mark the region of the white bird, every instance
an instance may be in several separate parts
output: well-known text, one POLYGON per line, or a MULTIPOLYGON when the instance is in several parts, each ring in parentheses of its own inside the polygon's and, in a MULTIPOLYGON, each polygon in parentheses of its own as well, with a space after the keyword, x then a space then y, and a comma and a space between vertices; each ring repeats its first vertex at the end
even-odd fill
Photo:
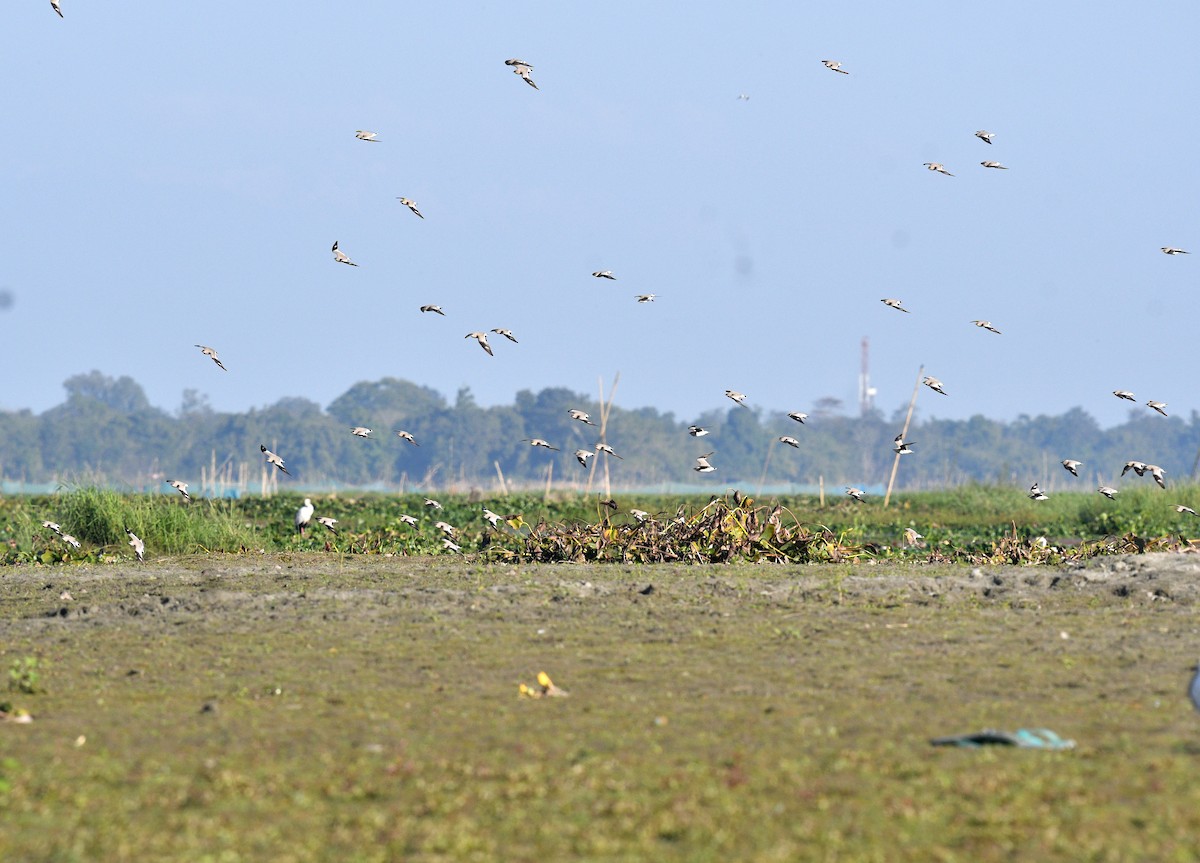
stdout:
POLYGON ((934 391, 944 395, 948 395, 943 388, 943 383, 937 378, 930 376, 924 376, 922 382, 924 384, 934 391))
POLYGON ((406 197, 398 197, 397 199, 403 205, 410 209, 411 212, 423 219, 424 217, 420 212, 416 203, 406 197))
POLYGON ((992 332, 996 334, 1001 334, 1001 332, 992 325, 990 321, 982 320, 973 320, 972 323, 981 328, 992 332))
POLYGON ((986 161, 986 160, 979 163, 986 168, 1007 170, 1007 167, 1000 163, 995 161, 986 161))
POLYGON ((903 440, 903 433, 899 433, 894 439, 893 449, 896 454, 901 455, 914 453, 913 446, 914 442, 903 440))
POLYGON ((335 241, 332 247, 332 252, 336 262, 357 267, 358 265, 351 260, 345 253, 340 250, 338 241, 335 241))
POLYGON ((995 134, 984 130, 981 130, 974 133, 977 138, 990 145, 995 134))
POLYGON ((577 449, 574 453, 575 457, 580 464, 585 467, 587 466, 587 459, 594 456, 596 454, 591 451, 581 449, 577 449))
POLYGON ((1121 390, 1115 390, 1111 393, 1119 399, 1132 401, 1136 401, 1136 397, 1131 391, 1121 390))
POLYGON ((355 137, 360 140, 371 142, 379 142, 377 136, 378 133, 372 131, 362 130, 356 130, 355 137))
POLYGON ((746 394, 729 389, 724 392, 726 396, 745 408, 744 402, 747 397, 746 394))
POLYGON ((807 413, 797 412, 791 412, 787 414, 787 416, 797 422, 803 424, 808 417, 807 413))
POLYGON ((143 541, 129 528, 125 528, 125 531, 129 537, 129 544, 133 549, 138 560, 143 562, 145 549, 143 541))
POLYGON ((1160 247, 1162 252, 1168 255, 1190 254, 1190 253, 1180 248, 1167 246, 1169 247, 1160 247))
POLYGON ((60 18, 64 17, 61 9, 58 0, 50 0, 50 4, 52 7, 53 11, 57 13, 60 17, 60 18))
POLYGON ((198 345, 193 345, 201 349, 202 354, 213 360, 215 364, 223 370, 227 370, 219 358, 216 351, 212 348, 207 346, 196 344, 198 345))
POLYGON ((326 527, 330 531, 336 535, 338 533, 335 526, 338 520, 330 517, 321 516, 323 517, 317 517, 317 522, 326 527))
POLYGON ((1147 400, 1146 405, 1154 410, 1164 416, 1168 416, 1165 410, 1167 403, 1153 400, 1147 400))
POLYGON ((412 445, 419 446, 412 434, 403 430, 394 431, 397 437, 407 441, 412 445))
POLYGON ((1100 494, 1111 500, 1115 498, 1115 496, 1118 492, 1118 489, 1106 486, 1100 486, 1097 490, 1100 494))
POLYGON ((1074 476, 1078 477, 1079 475, 1077 469, 1083 464, 1080 460, 1065 459, 1061 461, 1062 466, 1070 473, 1074 476))
POLYGON ((503 328, 492 328, 490 331, 504 337, 514 343, 518 343, 518 342, 511 330, 503 328))
POLYGON ((531 444, 531 447, 539 447, 554 451, 560 451, 560 449, 553 446, 543 439, 537 438, 533 439, 522 439, 522 442, 527 442, 531 444))
POLYGON ((698 437, 709 435, 710 430, 696 425, 692 425, 688 429, 689 436, 698 437))
POLYGON ((651 293, 649 294, 639 294, 635 295, 636 301, 640 304, 654 302, 657 296, 656 294, 651 293))
POLYGON ((616 280, 616 278, 613 274, 611 270, 604 270, 602 271, 597 271, 592 273, 593 276, 599 278, 603 278, 611 280, 616 280))
POLYGON ((449 524, 443 521, 437 521, 434 525, 435 528, 441 530, 443 533, 452 538, 456 532, 456 528, 449 524))
POLYGON ((837 61, 827 60, 821 60, 820 62, 829 70, 843 74, 849 74, 847 70, 841 69, 841 63, 837 61))
POLYGON ((461 551, 461 547, 453 542, 450 538, 446 537, 441 540, 445 550, 452 551, 461 551))
POLYGON ((1036 501, 1042 501, 1050 499, 1040 488, 1038 483, 1035 482, 1031 487, 1027 496, 1036 501))
POLYGON ((780 436, 778 440, 783 443, 794 448, 799 448, 799 441, 793 437, 787 436, 780 436))
POLYGON ((260 444, 260 450, 266 458, 267 463, 275 465, 278 469, 286 474, 290 475, 286 468, 283 460, 277 455, 266 448, 265 445, 260 444))
POLYGON ((1150 472, 1154 481, 1158 484, 1160 488, 1165 489, 1166 487, 1164 473, 1164 469, 1158 466, 1147 464, 1145 469, 1150 472))
POLYGON ((514 74, 520 76, 524 81, 535 89, 540 89, 532 79, 530 73, 533 67, 528 64, 514 58, 505 61, 505 64, 513 67, 514 74))
POLYGON ((494 527, 498 527, 498 523, 501 519, 500 515, 491 511, 488 507, 483 507, 483 517, 494 527))
POLYGON ((945 166, 940 163, 933 162, 929 163, 923 163, 928 170, 941 173, 945 175, 953 177, 953 174, 946 170, 945 166))
POLYGON ((717 469, 709 463, 708 458, 715 453, 711 452, 696 458, 696 464, 694 468, 695 471, 703 473, 712 472, 717 469))
POLYGON ((911 311, 902 307, 902 300, 891 298, 885 298, 880 301, 892 308, 907 313, 911 311))
POLYGON ((494 356, 493 351, 487 340, 486 333, 476 331, 468 333, 464 338, 472 338, 476 339, 482 349, 490 356, 494 356))
POLYGON ((314 513, 314 507, 310 498, 305 498, 303 504, 297 511, 295 515, 295 527, 303 538, 305 528, 309 525, 314 513))
POLYGON ((1193 516, 1198 516, 1196 510, 1184 505, 1174 505, 1175 512, 1182 514, 1187 513, 1193 516))
POLYGON ((866 493, 862 490, 855 487, 846 487, 845 494, 849 496, 860 503, 865 501, 866 493))
POLYGON ((191 498, 187 490, 188 488, 188 483, 176 480, 165 480, 166 483, 181 494, 184 500, 190 502, 191 498))
POLYGON ((60 533, 61 540, 66 543, 77 549, 81 547, 80 543, 74 536, 64 533, 60 533))
POLYGON ((594 449, 598 452, 603 452, 619 459, 623 460, 623 457, 619 456, 607 443, 597 442, 594 449))
POLYGON ((429 304, 420 306, 420 310, 422 313, 431 312, 444 316, 446 315, 440 305, 429 304))
POLYGON ((568 412, 571 418, 573 419, 589 425, 596 425, 591 420, 589 414, 581 410, 575 409, 569 409, 568 412))
POLYGON ((440 510, 443 508, 441 504, 437 500, 433 499, 424 499, 424 506, 429 507, 435 510, 440 510))
POLYGON ((46 528, 61 536, 62 534, 61 526, 57 523, 52 521, 42 521, 41 525, 46 528))
POLYGON ((363 438, 368 438, 373 431, 372 429, 364 427, 351 427, 351 434, 363 438))
POLYGON ((411 526, 415 526, 417 523, 417 518, 410 515, 404 514, 397 516, 401 521, 411 526))

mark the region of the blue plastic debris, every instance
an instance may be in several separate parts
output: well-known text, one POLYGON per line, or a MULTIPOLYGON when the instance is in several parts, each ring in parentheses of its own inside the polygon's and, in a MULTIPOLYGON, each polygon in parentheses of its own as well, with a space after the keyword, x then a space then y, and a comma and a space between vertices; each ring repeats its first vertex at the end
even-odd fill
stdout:
POLYGON ((937 738, 930 741, 933 746, 954 746, 966 748, 976 748, 988 745, 1010 746, 1024 748, 1055 750, 1070 749, 1075 747, 1075 741, 1061 738, 1054 732, 1048 729, 1019 729, 1012 733, 988 729, 981 732, 937 738))

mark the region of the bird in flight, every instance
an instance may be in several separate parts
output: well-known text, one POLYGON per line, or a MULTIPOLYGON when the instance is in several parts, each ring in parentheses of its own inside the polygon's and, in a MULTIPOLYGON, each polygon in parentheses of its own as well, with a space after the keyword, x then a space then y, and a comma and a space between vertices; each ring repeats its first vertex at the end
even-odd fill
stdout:
POLYGON ((787 416, 797 422, 803 424, 808 417, 807 413, 797 412, 791 412, 787 414, 787 416))
POLYGON ((1070 473, 1074 476, 1078 477, 1079 475, 1077 469, 1083 464, 1081 461, 1070 459, 1065 459, 1061 461, 1062 466, 1070 473))
POLYGON ((1164 472, 1164 469, 1156 465, 1146 464, 1146 470, 1150 472, 1154 480, 1162 490, 1166 488, 1164 472))
POLYGON ((527 442, 531 444, 531 447, 538 447, 545 448, 552 451, 560 451, 560 449, 553 446, 543 439, 536 438, 534 439, 522 439, 522 442, 527 442))
POLYGON ((130 528, 125 528, 125 531, 129 537, 129 544, 133 549, 138 560, 143 562, 145 549, 144 543, 130 528))
POLYGON ((988 161, 986 160, 979 163, 986 168, 998 169, 1007 170, 1007 167, 1000 163, 995 161, 988 161))
POLYGON ((954 175, 946 170, 945 166, 940 163, 933 162, 929 163, 923 163, 928 170, 941 173, 947 176, 953 177, 954 175))
POLYGON ((948 395, 943 388, 943 383, 937 378, 930 376, 924 376, 922 382, 924 384, 934 391, 944 395, 948 395))
POLYGON ((360 140, 371 142, 379 142, 377 136, 378 133, 372 131, 362 130, 356 130, 355 137, 360 140))
POLYGON ((190 502, 191 498, 187 490, 188 488, 188 484, 177 480, 165 480, 166 483, 181 494, 184 500, 190 502))
POLYGON ((493 512, 485 506, 483 509, 483 517, 490 523, 492 527, 498 527, 498 523, 501 519, 500 515, 493 512))
POLYGON ((1131 391, 1121 390, 1115 390, 1111 393, 1119 399, 1132 401, 1136 401, 1136 398, 1131 391))
POLYGON ((290 475, 290 473, 286 468, 282 459, 276 454, 267 449, 264 445, 260 444, 260 450, 266 458, 267 463, 275 465, 278 469, 286 474, 290 475))
POLYGON ((595 425, 591 420, 589 414, 581 410, 575 409, 569 409, 568 413, 572 419, 576 420, 589 425, 595 425))
POLYGON ((340 250, 338 241, 335 241, 332 247, 332 252, 336 262, 352 266, 358 266, 345 253, 340 250))
POLYGON ((977 138, 990 145, 995 134, 985 130, 979 130, 974 133, 977 138))
POLYGON ((295 527, 303 538, 305 528, 308 526, 314 513, 314 507, 310 498, 305 498, 303 504, 297 511, 295 515, 295 527))
POLYGON ((1027 496, 1036 501, 1042 501, 1050 499, 1040 488, 1038 483, 1035 482, 1031 487, 1027 496))
POLYGON ((1166 403, 1160 401, 1148 400, 1145 404, 1165 417, 1167 414, 1165 411, 1166 403))
POLYGON ((215 349, 204 345, 193 345, 201 349, 202 354, 210 358, 217 366, 223 370, 227 370, 219 358, 215 349))
POLYGON ((352 435, 367 439, 373 431, 372 429, 364 427, 352 427, 351 430, 352 435))
POLYGON ((397 517, 403 522, 411 526, 415 526, 417 523, 417 519, 410 515, 402 514, 397 517))
POLYGON ((410 444, 419 446, 412 434, 403 430, 399 430, 394 432, 398 437, 409 442, 410 444))
POLYGON ((420 218, 424 219, 418 208, 416 203, 406 197, 398 197, 397 199, 413 213, 420 218))
POLYGON ((429 304, 420 306, 421 313, 432 312, 445 317, 445 313, 440 305, 429 304))
POLYGON ((476 339, 482 349, 490 356, 494 356, 493 350, 488 343, 486 334, 482 332, 472 332, 467 334, 464 338, 472 338, 476 339))
POLYGON ((587 460, 595 455, 595 452, 582 449, 577 449, 574 453, 575 458, 582 466, 587 467, 587 460))
POLYGON ((52 521, 42 521, 41 523, 43 527, 48 529, 61 536, 62 532, 60 524, 52 521))
POLYGON ((338 532, 334 526, 338 520, 330 517, 323 516, 321 517, 317 517, 317 522, 324 526, 336 536, 338 532))
POLYGON ((1147 468, 1147 464, 1137 461, 1127 461, 1122 469, 1121 476, 1124 476, 1129 470, 1133 470, 1139 477, 1144 475, 1147 468))
POLYGON ((522 78, 528 84, 535 89, 540 89, 532 79, 530 75, 533 66, 521 60, 515 58, 511 58, 505 61, 505 64, 513 67, 513 72, 522 78))
POLYGON ((64 16, 59 4, 58 0, 50 0, 50 4, 54 12, 58 14, 60 18, 63 18, 64 16))
POLYGON ((597 271, 592 273, 593 276, 599 278, 603 278, 611 280, 616 280, 616 278, 613 274, 611 270, 604 270, 602 271, 597 271))
POLYGON ((639 294, 635 295, 636 301, 639 303, 647 303, 654 302, 657 295, 652 293, 648 294, 639 294))
POLYGON ((696 458, 696 464, 694 468, 695 471, 703 473, 712 472, 717 469, 709 463, 708 458, 715 453, 711 452, 696 458))
POLYGON ((513 343, 517 343, 518 341, 513 334, 511 330, 503 328, 492 328, 490 331, 504 337, 513 343))
POLYGON ((799 441, 793 437, 787 436, 781 436, 777 439, 783 443, 794 448, 799 448, 799 441))
POLYGON ((910 313, 910 310, 902 307, 902 300, 891 298, 885 298, 880 301, 889 307, 906 313, 910 313))
POLYGON ((433 499, 424 499, 424 506, 429 507, 435 510, 440 510, 443 508, 441 504, 437 500, 433 499))
POLYGON ((865 501, 866 493, 862 490, 855 487, 846 487, 845 494, 860 503, 865 501))
POLYGON ((1161 251, 1168 255, 1191 254, 1190 253, 1180 248, 1167 246, 1169 247, 1161 247, 1161 251))
POLYGON ((1108 486, 1100 486, 1096 491, 1110 500, 1114 499, 1119 490, 1108 486))
POLYGON ((603 452, 619 459, 623 460, 623 457, 619 456, 611 447, 605 443, 599 442, 595 445, 595 450, 598 452, 603 452))
POLYGON ((696 425, 692 425, 688 429, 689 436, 698 437, 709 435, 710 430, 696 425))
POLYGON ((972 323, 981 328, 1000 335, 1002 333, 992 325, 990 321, 982 320, 973 320, 972 323))
POLYGON ((894 438, 893 450, 898 455, 911 454, 915 451, 911 448, 914 444, 914 442, 903 440, 903 431, 894 438))
POLYGON ((1178 505, 1173 505, 1176 512, 1181 514, 1185 513, 1189 514, 1193 516, 1198 516, 1196 510, 1184 505, 1178 505))
POLYGON ((744 402, 747 397, 746 394, 729 389, 724 392, 726 396, 740 405, 746 407, 744 402))
POLYGON ((640 523, 645 522, 650 516, 649 512, 634 508, 636 509, 630 509, 630 514, 640 523))
POLYGON ((841 63, 837 61, 827 60, 821 60, 820 62, 829 70, 843 74, 849 74, 849 72, 841 68, 841 63))

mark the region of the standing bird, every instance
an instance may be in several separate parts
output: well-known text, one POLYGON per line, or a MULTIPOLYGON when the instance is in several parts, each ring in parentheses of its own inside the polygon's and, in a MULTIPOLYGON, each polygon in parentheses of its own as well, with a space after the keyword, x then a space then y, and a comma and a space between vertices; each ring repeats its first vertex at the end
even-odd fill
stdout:
POLYGON ((216 351, 212 348, 207 346, 196 344, 198 345, 193 345, 201 349, 202 354, 210 358, 217 366, 223 370, 227 370, 219 358, 216 351))
POLYGON ((841 68, 841 63, 837 61, 827 60, 821 60, 820 62, 829 70, 843 74, 849 74, 848 71, 841 68))
POLYGON ((394 433, 400 438, 407 441, 412 445, 419 446, 412 434, 404 430, 399 430, 394 433))
POLYGON ((1038 483, 1035 482, 1031 487, 1028 493, 1028 497, 1036 501, 1042 501, 1050 499, 1040 488, 1038 483))
POLYGON ((468 333, 464 338, 472 338, 476 339, 482 349, 490 356, 494 356, 493 350, 488 343, 486 333, 476 331, 468 333))
POLYGON ((129 537, 129 544, 133 549, 139 561, 144 561, 144 555, 145 549, 143 541, 129 528, 125 528, 125 531, 129 537))
POLYGON ((1190 254, 1190 253, 1180 248, 1167 246, 1169 247, 1160 247, 1163 253, 1169 255, 1190 254))
POLYGON ((1160 401, 1150 400, 1145 404, 1154 410, 1164 416, 1168 416, 1164 409, 1168 404, 1160 401))
POLYGON ((747 397, 746 394, 729 389, 727 389, 724 395, 743 407, 748 407, 743 403, 747 397))
POLYGON ((58 14, 60 18, 63 18, 64 16, 59 4, 58 0, 50 0, 50 4, 54 12, 58 14))
POLYGON ((1121 390, 1115 390, 1111 393, 1119 399, 1132 401, 1136 401, 1136 397, 1131 391, 1121 390))
POLYGON ((1100 486, 1096 491, 1110 500, 1115 499, 1115 495, 1118 493, 1118 489, 1106 486, 1100 486))
POLYGON ((860 503, 865 501, 866 493, 862 490, 855 487, 846 487, 845 494, 860 503))
POLYGON ((363 438, 368 438, 373 431, 372 429, 364 427, 351 427, 351 433, 352 435, 363 438))
POLYGON ((891 298, 885 298, 880 301, 892 308, 907 313, 911 311, 902 307, 902 300, 891 298))
POLYGON ((184 482, 176 480, 165 480, 164 482, 180 493, 185 501, 190 502, 191 498, 187 490, 188 488, 188 484, 184 482))
POLYGON ((575 409, 569 409, 568 412, 570 417, 573 419, 589 425, 596 425, 591 420, 589 414, 581 410, 575 409))
POLYGON ((688 429, 689 436, 698 437, 709 435, 710 430, 696 425, 692 425, 688 429))
POLYGON ((310 498, 305 498, 303 504, 297 511, 295 515, 295 527, 303 538, 305 528, 309 525, 314 513, 314 507, 310 498))
POLYGON ((360 140, 370 142, 379 142, 377 136, 378 133, 366 130, 356 130, 355 137, 360 140))
POLYGON ((696 464, 694 468, 695 471, 703 473, 712 472, 717 469, 709 463, 708 458, 715 453, 711 452, 696 458, 696 464))
POLYGON ((1070 459, 1065 459, 1061 461, 1062 466, 1070 473, 1074 476, 1078 477, 1079 475, 1077 469, 1083 464, 1081 461, 1070 459))
POLYGON ((611 280, 616 280, 616 278, 613 274, 611 270, 604 270, 602 271, 597 271, 592 273, 593 276, 599 278, 603 278, 611 280))
POLYGON ((357 267, 358 265, 351 260, 345 253, 340 250, 338 241, 335 241, 332 247, 332 252, 336 262, 357 267))
POLYGON ((1000 335, 1002 333, 992 325, 990 321, 982 320, 975 320, 971 322, 981 328, 1000 335))
POLYGON ((401 204, 409 208, 412 213, 423 219, 424 217, 420 212, 415 202, 405 197, 397 197, 401 204))
POLYGON ((503 328, 492 328, 490 331, 504 337, 514 343, 518 343, 518 342, 511 330, 503 328))
POLYGON ((947 170, 943 164, 934 162, 929 163, 923 163, 928 170, 941 173, 947 176, 955 176, 947 170))
POLYGON ((260 450, 265 456, 267 463, 275 465, 281 471, 290 476, 290 472, 286 468, 283 460, 277 455, 269 450, 263 445, 260 444, 260 450))
POLYGON ((979 163, 986 168, 1007 170, 1007 167, 1000 163, 995 161, 986 161, 986 160, 979 163))
POLYGON ((444 316, 446 316, 441 306, 437 305, 429 304, 420 306, 420 310, 422 313, 431 312, 444 316))
POLYGON ((924 376, 922 382, 924 384, 934 391, 944 395, 948 395, 943 388, 943 383, 937 378, 930 376, 924 376))
POLYGON ((781 436, 777 439, 783 443, 794 448, 799 448, 799 441, 793 437, 787 436, 781 436))
POLYGON ((991 145, 994 134, 985 130, 975 131, 975 136, 987 144, 991 145))
POLYGON ((581 449, 577 449, 574 453, 575 458, 582 466, 586 467, 588 458, 594 457, 595 453, 591 451, 581 449))
POLYGON ((339 534, 334 526, 337 522, 337 519, 323 516, 316 519, 320 524, 324 526, 335 535, 339 534))
POLYGON ((511 58, 505 61, 505 64, 513 67, 513 72, 519 76, 535 89, 539 89, 532 79, 530 75, 533 66, 521 60, 515 58, 511 58))

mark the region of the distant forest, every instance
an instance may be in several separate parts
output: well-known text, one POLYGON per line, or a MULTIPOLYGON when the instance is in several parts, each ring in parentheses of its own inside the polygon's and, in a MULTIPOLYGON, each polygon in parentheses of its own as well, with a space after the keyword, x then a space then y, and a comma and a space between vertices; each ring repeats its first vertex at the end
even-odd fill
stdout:
MULTIPOLYGON (((569 418, 568 409, 586 410, 598 424, 601 408, 595 399, 563 388, 518 392, 512 405, 480 407, 466 388, 451 402, 433 389, 395 378, 356 384, 325 408, 305 398, 285 398, 268 407, 241 413, 216 413, 201 394, 188 390, 174 415, 151 405, 140 385, 127 376, 115 379, 95 371, 65 380, 66 401, 42 413, 0 412, 0 480, 29 484, 92 482, 152 488, 166 479, 180 479, 218 493, 234 488, 252 492, 274 485, 311 489, 337 487, 494 492, 503 481, 508 490, 546 485, 583 487, 590 473, 574 460, 575 449, 595 449, 599 430, 569 418), (287 477, 263 465, 260 443, 280 454, 293 476, 287 477), (530 447, 527 438, 542 438, 562 451, 530 447), (352 425, 375 430, 368 440, 350 435, 352 425), (411 432, 419 447, 396 437, 396 429, 411 432)), ((819 402, 803 426, 785 415, 734 405, 683 421, 652 408, 611 407, 605 440, 622 459, 598 454, 596 484, 607 466, 612 488, 664 490, 815 486, 819 479, 836 492, 845 484, 876 488, 885 484, 893 461, 892 440, 902 427, 903 415, 846 417, 835 400, 819 402), (695 457, 712 451, 715 473, 695 473, 695 457), (695 439, 686 430, 692 422, 712 431, 695 439), (799 449, 777 442, 782 434, 798 439, 799 449)), ((1020 417, 1008 423, 985 418, 920 421, 920 405, 908 434, 916 453, 902 457, 896 488, 910 490, 975 482, 1083 489, 1114 481, 1128 459, 1161 465, 1172 483, 1192 476, 1200 446, 1200 416, 1165 418, 1141 407, 1122 425, 1106 430, 1079 407, 1058 416, 1020 417), (1083 461, 1079 480, 1068 475, 1058 463, 1066 457, 1083 461)))

